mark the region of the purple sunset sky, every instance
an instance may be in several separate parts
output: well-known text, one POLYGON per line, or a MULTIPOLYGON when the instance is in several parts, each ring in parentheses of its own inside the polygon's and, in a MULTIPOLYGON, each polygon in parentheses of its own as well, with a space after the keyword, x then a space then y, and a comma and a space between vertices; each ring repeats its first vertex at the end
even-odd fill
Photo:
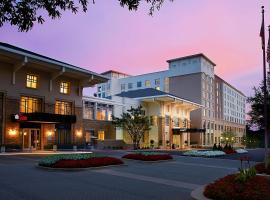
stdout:
POLYGON ((241 90, 248 96, 252 94, 251 88, 259 83, 262 78, 262 56, 259 32, 261 21, 260 7, 264 4, 266 12, 266 25, 270 24, 270 0, 264 0, 221 0, 217 1, 211 0, 176 0, 172 3, 167 1, 160 11, 155 13, 152 17, 148 15, 149 5, 143 4, 137 12, 131 12, 126 8, 121 8, 117 0, 96 0, 96 5, 90 3, 87 13, 80 12, 76 16, 66 11, 60 20, 53 20, 47 19, 44 25, 37 25, 30 31, 26 33, 18 32, 16 28, 6 24, 0 28, 0 41, 5 42, 60 60, 98 72, 102 72, 111 69, 117 70, 134 75, 167 69, 166 60, 196 53, 203 53, 217 64, 216 73, 237 88, 241 90))

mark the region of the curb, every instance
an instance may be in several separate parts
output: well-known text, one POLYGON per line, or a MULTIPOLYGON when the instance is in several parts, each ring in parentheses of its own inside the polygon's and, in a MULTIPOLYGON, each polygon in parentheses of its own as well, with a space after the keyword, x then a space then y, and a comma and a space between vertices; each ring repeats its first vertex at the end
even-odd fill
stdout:
POLYGON ((96 167, 80 168, 54 168, 41 166, 37 164, 36 163, 35 167, 42 170, 51 171, 68 171, 72 172, 72 171, 74 172, 79 171, 94 170, 102 169, 112 167, 124 167, 129 165, 125 164, 111 165, 109 165, 96 167))
POLYGON ((191 196, 192 200, 212 200, 204 196, 203 192, 204 192, 206 185, 204 185, 196 189, 191 192, 191 196))

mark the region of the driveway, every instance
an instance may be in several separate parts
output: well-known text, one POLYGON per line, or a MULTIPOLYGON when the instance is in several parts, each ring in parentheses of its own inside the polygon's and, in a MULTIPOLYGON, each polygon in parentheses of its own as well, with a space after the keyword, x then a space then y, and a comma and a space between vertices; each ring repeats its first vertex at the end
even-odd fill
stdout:
MULTIPOLYGON (((42 157, 38 155, 26 155, 6 156, 0 155, 0 177, 1 181, 0 192, 0 199, 16 200, 18 199, 29 200, 33 199, 38 200, 48 200, 60 199, 67 200, 72 199, 81 200, 88 199, 101 200, 105 199, 116 200, 145 200, 154 199, 158 200, 177 199, 181 200, 190 199, 190 192, 195 188, 213 181, 228 174, 236 172, 241 162, 234 160, 198 158, 175 156, 173 161, 149 164, 133 161, 126 161, 127 166, 123 166, 75 172, 55 171, 47 171, 36 168, 35 165, 42 157)), ((103 152, 103 154, 110 153, 117 157, 123 155, 123 151, 115 151, 113 152, 103 152)))

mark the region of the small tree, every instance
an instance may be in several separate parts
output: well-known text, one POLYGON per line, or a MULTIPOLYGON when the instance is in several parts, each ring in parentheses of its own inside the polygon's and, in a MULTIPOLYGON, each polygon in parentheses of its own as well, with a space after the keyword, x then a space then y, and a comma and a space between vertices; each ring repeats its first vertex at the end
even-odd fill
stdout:
POLYGON ((236 142, 235 140, 236 134, 233 132, 223 132, 221 135, 221 143, 222 143, 228 146, 228 145, 232 145, 236 142))
POLYGON ((142 106, 140 106, 136 108, 131 107, 131 109, 127 110, 127 112, 122 114, 120 118, 118 118, 113 116, 113 123, 116 127, 120 127, 126 130, 131 138, 132 140, 134 149, 138 149, 139 148, 139 144, 144 135, 146 131, 150 130, 150 124, 149 119, 145 114, 144 109, 143 111, 142 106))

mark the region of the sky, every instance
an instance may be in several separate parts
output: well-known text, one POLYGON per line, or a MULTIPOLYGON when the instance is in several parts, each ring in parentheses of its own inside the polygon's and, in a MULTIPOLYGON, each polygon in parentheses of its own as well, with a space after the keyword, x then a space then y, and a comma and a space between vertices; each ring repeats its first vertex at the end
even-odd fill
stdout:
POLYGON ((28 33, 18 32, 16 27, 6 24, 0 28, 0 41, 8 43, 63 61, 100 73, 104 71, 112 69, 134 75, 168 69, 166 60, 198 53, 203 53, 217 64, 215 73, 249 96, 253 94, 252 87, 257 86, 262 79, 262 54, 259 33, 261 22, 261 6, 265 5, 266 25, 270 25, 270 0, 175 0, 171 2, 166 0, 160 11, 155 12, 153 16, 148 16, 149 5, 143 3, 137 12, 120 7, 117 0, 96 0, 96 4, 89 4, 87 13, 80 12, 75 15, 69 12, 64 12, 61 18, 56 20, 47 19, 43 25, 36 24, 28 33))

